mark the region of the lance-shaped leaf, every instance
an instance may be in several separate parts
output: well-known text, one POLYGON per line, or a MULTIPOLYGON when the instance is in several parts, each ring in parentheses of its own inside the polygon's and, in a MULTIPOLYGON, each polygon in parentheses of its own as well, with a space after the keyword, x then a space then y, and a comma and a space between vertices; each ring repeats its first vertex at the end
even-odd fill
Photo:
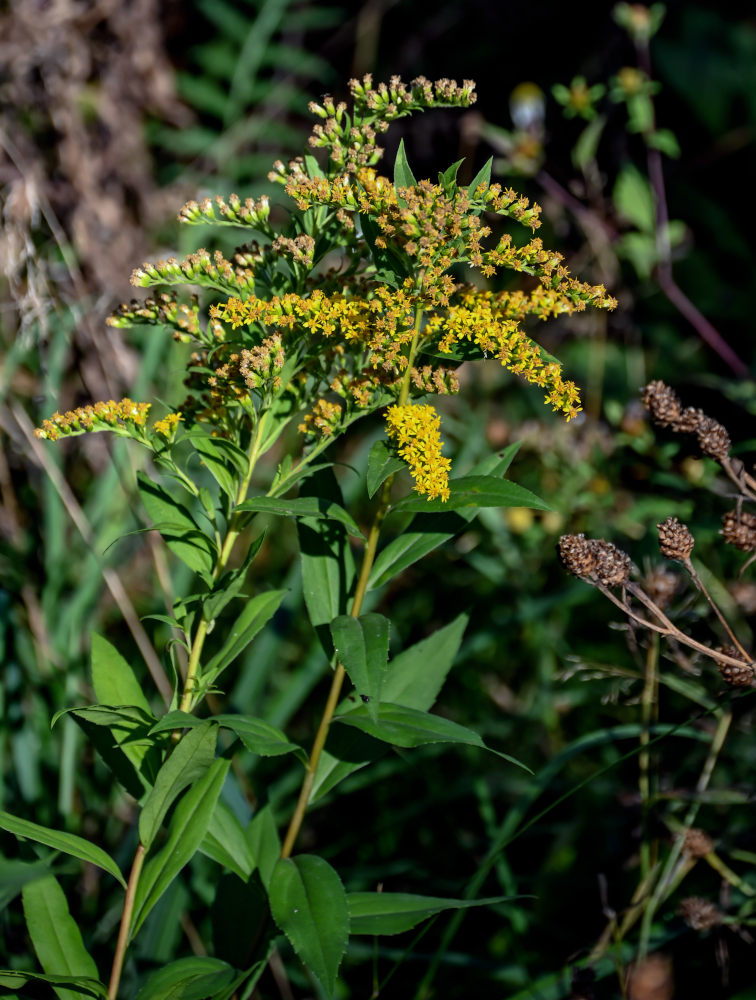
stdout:
POLYGON ((241 879, 246 881, 256 866, 254 856, 245 834, 245 830, 229 806, 219 799, 216 803, 206 834, 200 846, 200 851, 221 865, 234 872, 241 879))
MULTIPOLYGON (((433 550, 462 531, 478 513, 478 507, 463 507, 457 511, 439 515, 435 513, 419 513, 405 530, 379 552, 370 574, 369 585, 371 589, 381 586, 433 550)), ((470 476, 487 476, 502 477, 506 473, 520 446, 520 442, 515 442, 502 451, 488 456, 470 471, 470 476)))
POLYGON ((446 502, 439 500, 427 500, 422 497, 410 495, 398 501, 392 508, 392 512, 410 511, 421 512, 444 512, 469 508, 498 507, 526 507, 543 510, 551 510, 547 503, 525 488, 506 480, 502 480, 495 476, 468 476, 449 481, 450 496, 446 502))
POLYGON ((356 728, 375 738, 399 747, 410 748, 435 743, 445 743, 469 745, 485 749, 529 771, 527 767, 512 757, 488 747, 478 733, 443 717, 403 706, 386 703, 380 706, 378 721, 372 719, 363 704, 347 714, 335 716, 335 720, 356 728))
POLYGON ((237 506, 236 511, 263 512, 286 517, 333 520, 343 524, 349 533, 355 537, 363 537, 358 525, 343 507, 331 500, 312 496, 306 496, 290 499, 284 499, 272 497, 259 497, 250 499, 237 506))
MULTIPOLYGON (((46 974, 79 977, 98 982, 98 971, 95 963, 85 947, 77 924, 71 916, 63 890, 53 875, 48 875, 24 886, 22 897, 26 925, 40 964, 46 974)), ((73 1000, 81 996, 80 992, 56 986, 55 991, 61 1000, 73 1000)))
POLYGON ((269 890, 272 875, 281 853, 281 843, 276 822, 270 805, 267 804, 257 810, 245 830, 245 837, 249 845, 257 866, 263 885, 269 890))
POLYGON ((368 495, 372 498, 388 476, 405 468, 406 464, 392 453, 383 439, 378 439, 371 447, 368 458, 367 481, 366 479, 368 495))
POLYGON ((139 821, 140 841, 145 848, 149 849, 170 807, 183 790, 200 779, 208 770, 214 761, 217 738, 217 727, 209 722, 205 722, 185 735, 171 753, 158 773, 153 787, 143 807, 139 821))
POLYGON ((206 833, 231 761, 218 758, 202 778, 184 795, 177 805, 170 823, 168 839, 160 851, 145 864, 136 894, 130 932, 130 940, 134 937, 152 908, 160 898, 165 890, 198 850, 206 833))
POLYGON ((396 188, 407 188, 416 186, 417 182, 409 165, 407 158, 403 138, 399 144, 394 165, 394 184, 396 188))
POLYGON ((200 574, 209 575, 212 571, 216 553, 213 542, 202 532, 188 509, 162 487, 140 471, 137 475, 139 493, 147 513, 155 526, 159 526, 159 530, 169 548, 192 569, 200 574))
MULTIPOLYGON (((85 977, 72 977, 60 975, 46 975, 28 971, 0 970, 0 987, 17 990, 29 983, 42 982, 51 985, 60 996, 60 988, 65 988, 66 994, 78 1000, 94 998, 102 998, 108 1000, 108 994, 105 985, 98 980, 85 977)), ((24 994, 19 994, 22 1000, 24 994)))
POLYGON ((338 616, 330 625, 336 654, 343 665, 357 692, 366 702, 370 715, 376 720, 385 673, 387 668, 390 621, 383 616, 375 613, 367 613, 357 618, 347 615, 338 616))
POLYGON ((261 593, 249 600, 229 632, 222 647, 205 666, 202 676, 203 680, 209 683, 216 681, 219 676, 243 651, 276 612, 287 591, 278 590, 261 593))
POLYGON ((83 861, 96 865, 115 877, 125 889, 126 882, 116 863, 105 851, 81 837, 65 832, 52 830, 24 819, 13 816, 0 810, 0 828, 20 837, 28 839, 75 857, 83 861))
POLYGON ((337 873, 324 859, 313 855, 299 855, 293 858, 279 859, 273 872, 270 887, 271 912, 278 927, 284 932, 302 961, 332 996, 334 990, 338 969, 346 949, 349 930, 349 915, 345 890, 337 873))
POLYGON ((466 900, 399 893, 367 892, 355 892, 346 894, 350 916, 350 932, 354 934, 377 935, 390 935, 409 930, 428 918, 446 910, 498 904, 513 899, 502 896, 482 899, 466 900))
POLYGON ((207 956, 193 956, 177 960, 152 973, 137 995, 136 1000, 211 1000, 221 994, 236 978, 236 970, 226 962, 207 956))
MULTIPOLYGON (((263 720, 248 716, 221 714, 212 718, 213 723, 230 729, 238 736, 249 750, 262 756, 276 756, 291 752, 303 751, 299 745, 290 742, 282 731, 263 720)), ((188 713, 178 710, 166 714, 152 729, 152 734, 186 728, 194 728, 204 725, 204 721, 188 713)))
MULTIPOLYGON (((469 616, 463 614, 427 638, 404 650, 390 661, 384 681, 381 697, 387 702, 426 711, 434 704, 458 651, 469 616)), ((353 730, 333 734, 319 761, 312 792, 312 801, 321 797, 347 777, 386 752, 386 748, 359 732, 353 730)), ((345 715, 348 710, 343 704, 340 711, 345 715)))

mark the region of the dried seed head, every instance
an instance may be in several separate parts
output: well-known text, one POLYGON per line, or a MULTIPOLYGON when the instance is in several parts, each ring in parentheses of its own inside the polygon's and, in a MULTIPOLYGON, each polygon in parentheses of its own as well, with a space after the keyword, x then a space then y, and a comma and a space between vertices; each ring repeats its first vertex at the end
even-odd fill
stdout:
POLYGON ((699 897, 690 897, 681 901, 678 911, 685 923, 694 930, 703 931, 708 930, 720 923, 722 919, 722 914, 716 904, 699 897))
POLYGON ((674 425, 675 430, 682 433, 695 433, 704 422, 709 419, 701 409, 696 407, 685 407, 674 425))
POLYGON ((713 841, 704 831, 699 828, 689 828, 685 835, 682 849, 683 853, 692 858, 700 858, 704 857, 712 851, 714 846, 713 841))
POLYGON ((727 458, 731 447, 730 437, 725 427, 714 419, 706 417, 700 422, 696 431, 700 448, 704 454, 716 460, 721 461, 727 458))
POLYGON ((631 967, 628 979, 628 1000, 671 1000, 674 986, 671 960, 666 956, 654 953, 631 967))
POLYGON ((675 425, 681 414, 681 403, 676 393, 662 381, 656 380, 645 386, 641 391, 641 398, 644 405, 650 412, 654 423, 663 427, 675 425))
POLYGON ((669 606, 673 598, 679 582, 679 577, 663 567, 657 567, 646 576, 643 585, 644 590, 659 608, 663 609, 669 606))
POLYGON ((560 537, 558 544, 558 553, 561 561, 567 570, 578 577, 585 578, 592 574, 596 565, 595 545, 593 540, 586 539, 584 533, 576 535, 567 534, 560 537))
POLYGON ((726 513, 723 517, 723 523, 722 534, 726 542, 745 552, 755 551, 756 547, 756 515, 749 512, 733 510, 726 513))
POLYGON ((689 558, 694 546, 694 538, 686 525, 679 521, 678 517, 667 517, 665 521, 657 525, 659 537, 660 550, 666 558, 684 561, 689 558))
POLYGON ((595 573, 601 583, 607 586, 618 586, 628 582, 632 565, 630 557, 620 549, 611 543, 601 540, 595 540, 595 546, 596 558, 595 573))
POLYGON ((732 645, 717 647, 718 651, 729 657, 742 661, 742 666, 726 663, 719 663, 719 671, 726 683, 734 687, 750 687, 754 679, 753 666, 745 660, 739 650, 732 645))

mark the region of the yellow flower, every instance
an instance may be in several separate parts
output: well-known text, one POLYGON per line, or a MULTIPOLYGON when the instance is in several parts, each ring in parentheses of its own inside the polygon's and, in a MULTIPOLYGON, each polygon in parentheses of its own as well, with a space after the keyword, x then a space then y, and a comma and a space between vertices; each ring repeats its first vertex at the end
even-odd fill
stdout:
POLYGON ((408 465, 415 483, 414 490, 427 496, 429 500, 439 498, 445 503, 449 497, 448 475, 451 464, 450 460, 442 456, 441 451, 443 443, 439 434, 440 417, 431 405, 392 405, 386 413, 387 435, 396 445, 398 454, 408 465))
POLYGON ((180 411, 179 412, 171 413, 154 423, 152 430, 161 435, 167 439, 172 440, 175 435, 178 423, 181 421, 182 415, 180 411))

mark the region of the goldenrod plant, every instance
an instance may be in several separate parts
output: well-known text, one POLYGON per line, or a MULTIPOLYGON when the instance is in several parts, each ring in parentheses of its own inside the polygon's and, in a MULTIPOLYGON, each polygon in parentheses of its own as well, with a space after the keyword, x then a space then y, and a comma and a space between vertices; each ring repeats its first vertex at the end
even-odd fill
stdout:
POLYGON ((457 182, 460 160, 432 180, 416 180, 400 143, 391 178, 379 173, 379 137, 394 119, 434 108, 467 108, 476 100, 472 81, 414 79, 373 86, 370 76, 350 82, 350 104, 325 97, 309 106, 316 120, 307 154, 271 170, 289 201, 288 209, 234 195, 186 204, 178 216, 188 226, 238 226, 249 239, 230 256, 206 250, 137 267, 132 284, 155 290, 147 300, 121 305, 109 320, 114 327, 167 327, 186 348, 186 397, 174 406, 128 399, 97 402, 43 420, 36 435, 49 441, 106 430, 146 448, 148 471, 138 474, 138 489, 148 518, 173 555, 193 571, 195 584, 160 620, 173 636, 150 660, 155 693, 121 651, 100 636, 92 637, 92 704, 65 709, 79 723, 128 799, 123 841, 134 844, 127 867, 81 836, 0 813, 0 828, 48 849, 20 883, 26 925, 42 970, 2 972, 0 986, 14 990, 44 980, 62 997, 200 997, 215 1000, 250 997, 280 940, 287 939, 322 997, 337 995, 339 968, 352 936, 393 934, 413 928, 438 913, 490 901, 350 890, 337 873, 338 859, 295 850, 310 805, 354 772, 377 762, 383 753, 437 743, 473 746, 518 765, 506 748, 488 748, 477 732, 431 711, 462 639, 465 615, 391 658, 388 599, 374 612, 376 591, 469 524, 482 508, 548 506, 505 476, 517 445, 459 471, 444 450, 440 415, 430 399, 460 391, 457 370, 463 363, 498 364, 532 384, 551 408, 569 421, 581 411, 578 388, 525 330, 525 323, 616 304, 603 287, 579 282, 537 236, 540 208, 490 180, 490 162, 464 187, 457 182), (307 751, 265 717, 216 711, 226 671, 275 617, 288 591, 255 567, 265 543, 260 517, 292 518, 298 523, 304 603, 330 665, 330 685, 307 751), (198 851, 238 883, 225 917, 236 924, 236 940, 195 941, 195 955, 159 966, 131 947, 156 905, 198 851), (50 850, 98 867, 123 886, 122 906, 108 923, 113 940, 111 968, 97 968, 51 866, 50 850), (347 508, 332 468, 336 445, 358 420, 380 413, 386 432, 372 445, 363 474, 370 514, 361 524, 347 508), (274 792, 256 787, 251 821, 243 825, 222 792, 245 793, 240 751, 276 759, 300 790, 290 815, 282 825, 274 792), (487 281, 506 270, 523 274, 522 287, 493 291, 487 281), (501 227, 525 227, 524 240, 501 227), (391 540, 381 531, 392 520, 391 540))

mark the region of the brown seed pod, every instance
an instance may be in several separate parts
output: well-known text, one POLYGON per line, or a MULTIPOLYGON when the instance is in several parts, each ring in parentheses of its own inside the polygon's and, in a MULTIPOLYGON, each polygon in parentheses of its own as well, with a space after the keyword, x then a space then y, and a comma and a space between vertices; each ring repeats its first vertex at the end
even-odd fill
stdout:
POLYGON ((681 901, 678 912, 686 924, 693 929, 701 931, 708 930, 720 923, 722 919, 722 914, 718 907, 713 903, 700 897, 690 897, 681 901))
POLYGON ((740 651, 733 645, 719 646, 718 651, 734 659, 742 660, 742 666, 726 663, 718 664, 721 677, 732 687, 750 687, 754 679, 753 668, 743 657, 740 651))
POLYGON ((586 538, 584 533, 575 535, 564 534, 560 538, 558 544, 558 552, 561 562, 568 571, 581 578, 588 578, 593 572, 596 565, 595 541, 586 538))
POLYGON ((681 414, 681 403, 676 393, 662 381, 656 379, 641 389, 641 398, 644 405, 650 412, 654 423, 662 427, 674 426, 681 414))
POLYGON ((696 407, 686 407, 682 411, 679 417, 674 424, 674 428, 677 432, 686 433, 696 433, 702 424, 709 419, 701 409, 696 407))
POLYGON ((630 556, 613 544, 602 540, 595 541, 596 558, 595 573, 601 583, 607 586, 620 586, 628 581, 632 564, 630 556))
POLYGON ((660 549, 662 553, 666 558, 684 561, 689 558, 694 546, 694 539, 688 527, 676 517, 667 517, 665 521, 657 525, 660 549))
POLYGON ((733 545, 742 551, 747 552, 756 550, 756 515, 746 511, 733 510, 726 513, 723 518, 722 534, 726 542, 733 545))
POLYGON ((704 454, 718 461, 722 461, 728 457, 731 446, 731 439, 725 427, 714 419, 707 417, 699 423, 696 431, 700 448, 704 454))

